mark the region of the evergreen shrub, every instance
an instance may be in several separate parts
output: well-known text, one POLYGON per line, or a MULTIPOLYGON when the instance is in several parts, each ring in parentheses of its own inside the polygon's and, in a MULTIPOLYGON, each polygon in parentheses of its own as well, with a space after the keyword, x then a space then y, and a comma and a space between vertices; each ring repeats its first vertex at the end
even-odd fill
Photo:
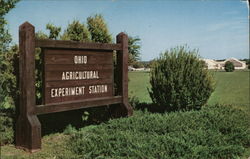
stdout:
POLYGON ((205 70, 204 62, 199 58, 197 50, 191 50, 184 46, 173 48, 160 55, 159 59, 156 59, 151 70, 150 74, 150 78, 151 90, 149 90, 150 96, 152 100, 155 104, 159 106, 163 106, 165 110, 170 111, 183 110, 200 109, 207 101, 214 89, 214 82, 212 74, 206 69, 205 70))
POLYGON ((134 159, 141 158, 165 158, 172 159, 181 158, 185 159, 196 158, 211 158, 215 159, 228 158, 239 158, 250 145, 249 116, 244 111, 228 106, 216 105, 214 106, 204 106, 200 111, 194 110, 183 112, 182 111, 161 114, 138 111, 135 112, 134 117, 115 119, 97 126, 89 126, 81 129, 70 137, 68 144, 70 151, 77 156, 71 158, 86 158, 112 158, 121 159, 130 158, 134 159))

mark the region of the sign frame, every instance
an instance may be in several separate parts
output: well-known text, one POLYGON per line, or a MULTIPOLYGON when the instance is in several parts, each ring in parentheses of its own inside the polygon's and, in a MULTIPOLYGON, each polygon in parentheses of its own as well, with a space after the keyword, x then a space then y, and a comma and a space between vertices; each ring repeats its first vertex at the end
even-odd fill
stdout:
POLYGON ((128 101, 128 36, 122 32, 116 36, 116 44, 98 43, 87 43, 71 41, 55 40, 43 40, 35 38, 35 27, 29 23, 26 22, 19 26, 19 80, 20 98, 18 110, 18 116, 16 124, 15 139, 16 139, 15 143, 16 147, 32 152, 37 151, 41 149, 41 125, 37 115, 51 113, 66 111, 85 108, 109 105, 110 110, 113 117, 121 117, 130 116, 133 114, 133 110, 128 101), (35 98, 35 48, 46 49, 70 49, 85 50, 116 51, 117 57, 117 72, 118 77, 117 82, 117 94, 110 97, 102 97, 70 101, 46 104, 36 105, 35 98))

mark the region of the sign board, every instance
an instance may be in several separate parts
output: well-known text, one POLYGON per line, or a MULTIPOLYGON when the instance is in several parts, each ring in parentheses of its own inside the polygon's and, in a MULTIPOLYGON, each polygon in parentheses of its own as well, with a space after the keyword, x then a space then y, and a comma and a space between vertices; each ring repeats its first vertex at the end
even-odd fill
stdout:
POLYGON ((126 34, 121 33, 116 36, 117 44, 90 43, 56 40, 41 40, 35 38, 35 28, 30 23, 26 22, 19 27, 19 47, 20 51, 19 64, 19 81, 20 93, 19 112, 17 121, 15 134, 16 138, 16 147, 24 149, 33 152, 41 149, 41 125, 36 115, 85 108, 110 105, 109 109, 114 117, 125 116, 131 116, 133 111, 128 102, 128 38, 126 34), (42 49, 43 63, 43 101, 42 105, 36 105, 35 98, 35 47, 42 49), (116 51, 117 68, 117 72, 114 71, 114 65, 113 52, 116 51), (114 74, 118 75, 117 81, 114 81, 114 74), (114 90, 115 82, 116 84, 117 93, 115 94, 114 90))
POLYGON ((113 96, 113 52, 109 51, 96 51, 74 50, 52 49, 44 49, 43 52, 44 56, 45 94, 45 104, 62 102, 93 98, 105 97, 109 97, 113 96))

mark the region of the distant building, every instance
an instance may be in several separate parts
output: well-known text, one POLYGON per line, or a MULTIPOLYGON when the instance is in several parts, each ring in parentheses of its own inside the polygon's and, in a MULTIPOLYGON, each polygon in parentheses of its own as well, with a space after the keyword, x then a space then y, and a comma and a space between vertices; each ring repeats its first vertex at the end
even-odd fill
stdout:
POLYGON ((210 59, 203 59, 203 60, 205 63, 207 67, 207 69, 220 69, 221 66, 219 65, 217 61, 210 59))
POLYGON ((237 69, 245 69, 246 67, 246 62, 245 61, 241 61, 235 58, 229 58, 231 59, 227 59, 224 64, 223 67, 224 70, 224 66, 227 61, 228 61, 232 62, 236 70, 237 69))
POLYGON ((131 67, 133 66, 128 66, 128 71, 135 71, 135 68, 131 67))
POLYGON ((246 67, 246 63, 245 61, 241 61, 235 58, 230 58, 228 59, 224 60, 226 61, 219 61, 208 59, 204 59, 202 60, 206 63, 207 69, 214 69, 223 70, 226 62, 228 61, 232 62, 236 70, 237 69, 245 69, 246 67))
POLYGON ((131 66, 128 66, 128 71, 150 71, 150 68, 143 68, 145 67, 141 68, 135 68, 131 66))

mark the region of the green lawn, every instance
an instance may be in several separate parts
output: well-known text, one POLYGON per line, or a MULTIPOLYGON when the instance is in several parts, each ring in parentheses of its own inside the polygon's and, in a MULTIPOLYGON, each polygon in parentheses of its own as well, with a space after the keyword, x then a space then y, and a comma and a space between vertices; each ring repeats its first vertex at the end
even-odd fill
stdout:
POLYGON ((150 88, 149 77, 149 73, 147 72, 129 72, 129 96, 134 96, 139 98, 140 102, 145 102, 150 103, 151 101, 147 88, 150 88))
MULTIPOLYGON (((241 108, 248 109, 250 104, 249 93, 250 86, 249 85, 250 80, 249 71, 237 71, 233 72, 214 72, 214 76, 216 81, 216 88, 212 95, 211 96, 208 102, 208 104, 213 104, 217 103, 234 105, 241 108)), ((151 101, 147 88, 150 88, 149 79, 149 73, 147 72, 129 72, 129 92, 130 96, 137 96, 140 102, 145 102, 150 103, 151 101)))
POLYGON ((237 106, 244 108, 249 108, 250 102, 249 95, 249 91, 250 87, 249 84, 250 80, 249 71, 237 71, 235 72, 215 72, 216 86, 216 88, 214 92, 211 96, 208 102, 208 104, 222 103, 223 104, 229 104, 237 106))

